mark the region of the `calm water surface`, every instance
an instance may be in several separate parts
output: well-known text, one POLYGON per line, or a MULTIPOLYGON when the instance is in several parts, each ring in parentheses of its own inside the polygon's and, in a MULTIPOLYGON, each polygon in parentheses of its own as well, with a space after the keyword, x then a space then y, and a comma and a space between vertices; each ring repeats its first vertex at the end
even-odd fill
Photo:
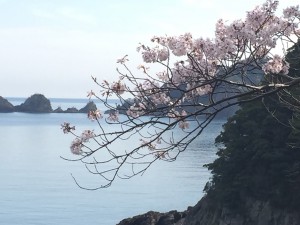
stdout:
MULTIPOLYGON (((80 225, 85 224, 114 225, 124 218, 129 217, 152 210, 160 211, 179 210, 185 210, 188 206, 196 204, 203 194, 202 190, 210 175, 202 165, 213 161, 216 150, 214 144, 214 139, 219 132, 224 121, 216 121, 209 126, 205 133, 184 152, 176 162, 170 163, 159 162, 148 170, 143 176, 139 176, 129 180, 118 180, 109 188, 96 191, 88 191, 78 188, 71 177, 71 173, 83 184, 87 186, 98 186, 97 178, 88 174, 82 164, 64 161, 59 157, 73 157, 69 152, 69 147, 72 137, 62 133, 60 126, 65 120, 77 124, 77 130, 82 130, 91 127, 97 128, 94 123, 86 119, 86 114, 54 114, 0 113, 0 220, 0 224, 11 225, 52 225, 65 224, 80 225)), ((74 106, 81 109, 85 104, 87 100, 71 100, 53 99, 52 103, 53 109, 60 105, 63 109, 74 106)), ((10 99, 13 104, 20 104, 23 100, 17 99, 10 99)))

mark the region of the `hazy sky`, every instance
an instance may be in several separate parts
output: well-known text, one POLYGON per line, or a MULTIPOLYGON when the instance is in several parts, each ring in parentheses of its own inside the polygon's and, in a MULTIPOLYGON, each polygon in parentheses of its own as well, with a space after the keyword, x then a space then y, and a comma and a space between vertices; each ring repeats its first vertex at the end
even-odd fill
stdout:
MULTIPOLYGON (((27 97, 35 93, 41 93, 49 97, 85 97, 88 90, 98 91, 89 76, 94 75, 100 80, 105 79, 112 80, 117 77, 116 68, 116 60, 128 53, 130 61, 130 65, 134 70, 142 62, 136 48, 140 42, 147 44, 153 35, 179 35, 190 31, 194 37, 212 37, 216 21, 220 18, 229 20, 244 18, 245 12, 264 2, 264 0, 253 0, 249 1, 239 0, 139 0, 0 0, 0 96, 9 97, 27 97)), ((287 6, 299 4, 299 0, 280 0, 280 8, 287 6)))

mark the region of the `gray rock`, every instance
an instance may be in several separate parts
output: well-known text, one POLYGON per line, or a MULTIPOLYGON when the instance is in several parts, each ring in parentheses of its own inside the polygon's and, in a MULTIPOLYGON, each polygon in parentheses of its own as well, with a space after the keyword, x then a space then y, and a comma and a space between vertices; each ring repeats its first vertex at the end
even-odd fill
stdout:
POLYGON ((300 215, 298 211, 291 211, 284 209, 274 208, 267 202, 260 201, 248 198, 245 201, 245 210, 242 215, 238 213, 220 205, 221 204, 214 203, 206 196, 199 201, 188 213, 184 221, 184 225, 246 225, 300 225, 300 215))
POLYGON ((205 196, 193 207, 189 207, 186 211, 182 212, 172 211, 164 213, 155 212, 151 211, 145 214, 122 220, 118 225, 300 225, 300 213, 296 210, 292 211, 284 209, 274 208, 269 203, 248 198, 245 202, 245 210, 242 215, 225 207, 224 207, 205 196))
POLYGON ((87 105, 79 110, 80 113, 88 113, 88 112, 97 110, 97 107, 93 101, 91 101, 87 103, 87 105))
POLYGON ((80 111, 74 107, 70 107, 72 108, 66 108, 68 109, 63 112, 65 113, 77 113, 80 111))
POLYGON ((132 218, 128 218, 121 221, 118 225, 183 225, 184 217, 186 216, 186 212, 182 212, 172 211, 166 213, 162 213, 150 211, 145 214, 139 215, 132 218))
POLYGON ((16 106, 15 107, 15 111, 20 112, 39 113, 50 113, 53 111, 51 105, 50 101, 44 95, 40 94, 35 94, 28 98, 27 98, 25 102, 20 105, 16 106))
POLYGON ((60 107, 56 108, 54 111, 53 109, 53 113, 64 113, 64 110, 60 107))
POLYGON ((0 96, 0 112, 13 112, 14 110, 14 106, 6 99, 0 96))

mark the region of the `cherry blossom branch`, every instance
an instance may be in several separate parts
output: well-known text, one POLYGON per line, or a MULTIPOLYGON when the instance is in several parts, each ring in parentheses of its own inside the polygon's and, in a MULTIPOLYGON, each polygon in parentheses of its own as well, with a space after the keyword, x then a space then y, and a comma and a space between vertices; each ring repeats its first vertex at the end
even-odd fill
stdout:
POLYGON ((264 4, 247 13, 245 20, 236 20, 229 24, 220 19, 216 24, 215 39, 193 38, 190 32, 180 36, 152 37, 152 47, 141 44, 137 47, 146 65, 139 65, 138 69, 142 71, 142 75, 136 75, 126 64, 128 60, 127 54, 116 62, 121 65, 117 70, 119 79, 111 83, 107 81, 99 82, 96 77, 92 78, 101 91, 101 96, 96 95, 93 91, 89 92, 88 97, 98 98, 107 108, 107 116, 98 110, 89 113, 88 117, 98 124, 99 129, 95 131, 86 130, 79 135, 75 133, 75 127, 67 123, 62 125, 64 133, 69 133, 75 136, 70 148, 77 158, 69 161, 77 160, 84 164, 88 172, 101 178, 99 186, 92 188, 86 188, 78 183, 74 177, 76 184, 82 188, 95 190, 108 187, 117 179, 127 179, 142 174, 158 160, 171 162, 177 159, 181 152, 185 151, 192 142, 199 137, 208 125, 223 111, 231 107, 247 102, 262 99, 267 96, 277 95, 284 104, 296 112, 300 112, 299 96, 294 96, 293 88, 300 86, 300 76, 296 77, 289 74, 290 65, 286 60, 284 55, 286 51, 285 46, 299 42, 300 35, 299 24, 300 13, 299 6, 286 8, 280 18, 275 14, 279 1, 267 0, 264 4), (157 73, 152 73, 148 65, 159 65, 163 69, 157 73), (282 55, 273 53, 279 43, 283 46, 282 55), (111 97, 119 100, 119 105, 110 104, 111 97), (134 143, 134 139, 139 141, 134 143))

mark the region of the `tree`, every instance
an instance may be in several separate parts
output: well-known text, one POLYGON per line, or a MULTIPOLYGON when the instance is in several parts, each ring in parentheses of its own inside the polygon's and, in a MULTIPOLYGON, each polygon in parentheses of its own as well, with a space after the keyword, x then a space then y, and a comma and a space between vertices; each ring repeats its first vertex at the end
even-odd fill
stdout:
MULTIPOLYGON (((63 124, 62 128, 65 133, 71 133, 76 136, 71 145, 71 150, 78 158, 73 159, 82 162, 90 172, 99 176, 104 182, 94 189, 110 186, 117 177, 126 179, 144 173, 156 160, 174 161, 203 131, 207 126, 220 112, 244 102, 249 102, 272 95, 282 96, 281 99, 292 106, 294 105, 293 94, 288 92, 292 87, 299 86, 300 77, 289 75, 290 66, 284 57, 286 47, 295 44, 300 37, 299 22, 300 17, 299 6, 285 9, 281 18, 275 14, 279 1, 267 0, 264 4, 247 13, 245 20, 237 20, 227 25, 223 20, 219 20, 216 25, 215 38, 211 39, 199 38, 195 39, 189 33, 176 37, 152 37, 154 47, 150 47, 141 44, 137 49, 141 54, 144 61, 147 65, 153 64, 160 68, 160 72, 152 74, 146 65, 140 65, 142 74, 135 75, 125 63, 129 60, 127 55, 117 61, 123 69, 118 68, 119 79, 111 84, 107 81, 99 82, 97 78, 93 77, 94 82, 99 86, 102 96, 97 96, 93 90, 87 96, 100 99, 108 108, 109 112, 107 119, 103 119, 103 113, 99 111, 93 111, 89 113, 89 118, 96 121, 99 126, 99 134, 86 129, 81 135, 74 132, 75 128, 68 123, 63 124), (127 141, 132 137, 137 138, 141 141, 137 146, 125 145, 121 152, 113 148, 113 144, 120 141, 127 141), (112 131, 103 129, 102 121, 119 127, 112 131), (109 104, 109 97, 118 98, 120 105, 109 104), (122 174, 125 167, 131 167, 130 173, 122 174), (275 53, 281 44, 283 51, 281 55, 275 53), (130 95, 131 100, 126 99, 130 95)), ((299 112, 299 107, 293 107, 295 112, 299 112)))
MULTIPOLYGON (((224 126, 224 131, 216 138, 216 142, 222 145, 217 154, 218 158, 212 163, 207 165, 213 175, 212 179, 206 186, 206 191, 211 199, 212 198, 217 202, 237 210, 242 210, 243 203, 249 197, 263 201, 269 201, 273 206, 283 208, 300 209, 300 195, 296 187, 300 184, 300 151, 289 144, 291 135, 295 131, 294 127, 288 125, 291 121, 293 117, 293 111, 286 107, 277 99, 270 97, 265 97, 263 102, 259 100, 241 105, 241 109, 232 117, 230 118, 224 126)), ((298 139, 293 141, 293 144, 299 146, 300 140, 298 136, 298 139)))
MULTIPOLYGON (((245 200, 250 197, 264 201, 269 201, 274 207, 286 208, 296 210, 300 209, 300 195, 297 188, 300 184, 300 120, 298 113, 300 94, 300 87, 298 85, 285 90, 277 95, 272 95, 264 97, 255 101, 240 105, 240 108, 233 117, 229 118, 227 122, 224 126, 224 131, 216 138, 216 142, 222 146, 217 153, 218 157, 214 162, 206 165, 213 175, 211 181, 207 184, 205 189, 209 197, 214 199, 217 202, 236 210, 243 210, 245 200)), ((289 76, 300 77, 300 40, 295 45, 288 49, 288 52, 285 58, 290 66, 289 76)))

